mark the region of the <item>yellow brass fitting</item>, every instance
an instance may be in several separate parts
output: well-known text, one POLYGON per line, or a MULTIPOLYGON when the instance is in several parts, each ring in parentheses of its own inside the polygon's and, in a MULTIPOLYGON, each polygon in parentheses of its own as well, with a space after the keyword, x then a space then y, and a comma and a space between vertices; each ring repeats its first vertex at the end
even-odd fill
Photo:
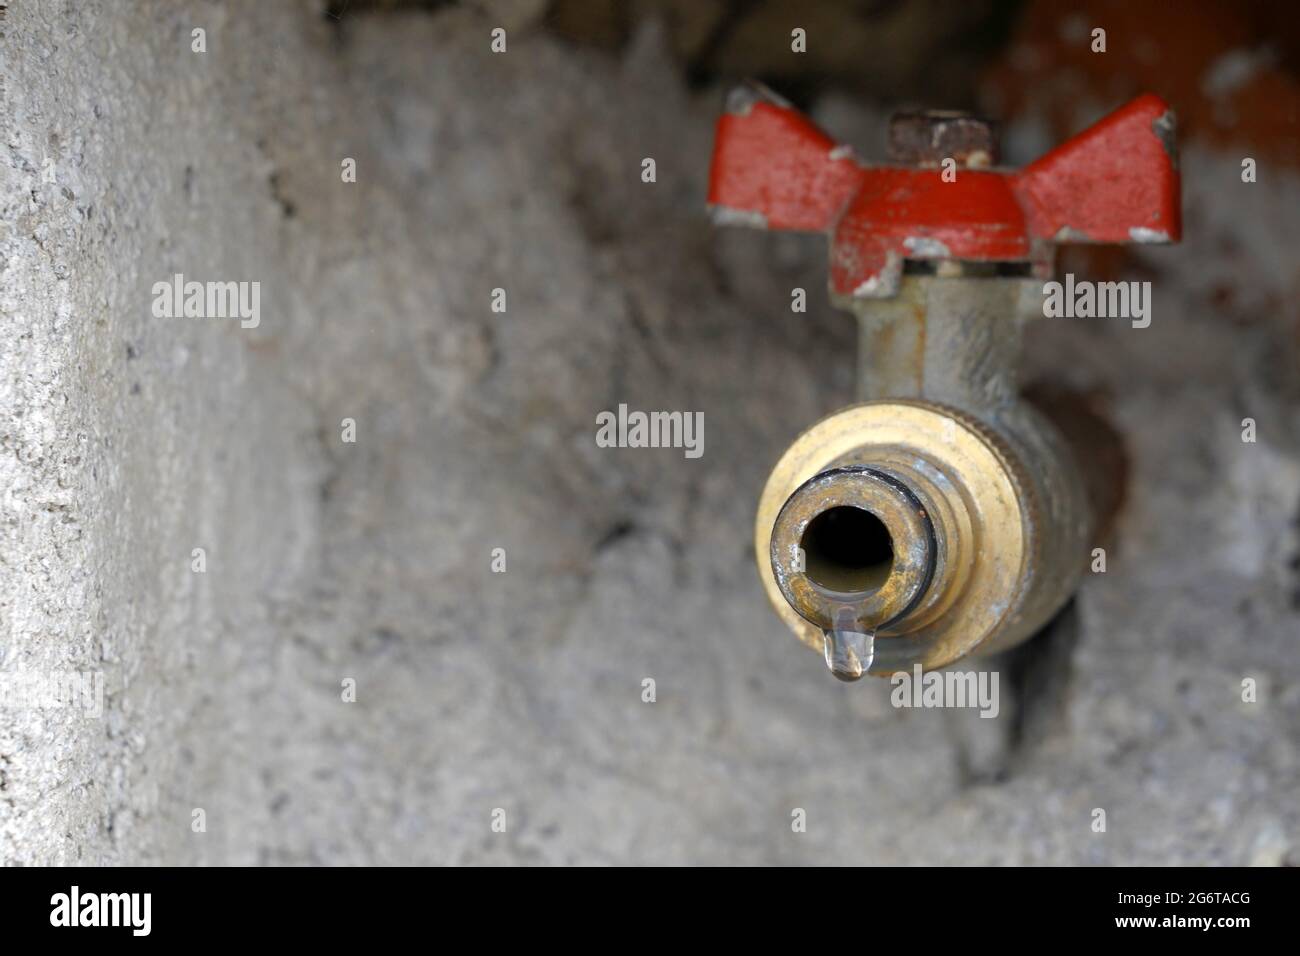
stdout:
POLYGON ((1001 651, 1032 635, 1065 603, 1083 573, 1092 521, 1078 465, 1056 428, 1018 397, 1014 379, 1026 283, 1001 278, 957 279, 908 276, 897 299, 857 309, 863 327, 862 394, 870 400, 834 413, 804 432, 779 460, 760 496, 754 542, 760 578, 777 613, 803 643, 824 654, 834 673, 844 679, 944 666, 971 654, 1001 651))

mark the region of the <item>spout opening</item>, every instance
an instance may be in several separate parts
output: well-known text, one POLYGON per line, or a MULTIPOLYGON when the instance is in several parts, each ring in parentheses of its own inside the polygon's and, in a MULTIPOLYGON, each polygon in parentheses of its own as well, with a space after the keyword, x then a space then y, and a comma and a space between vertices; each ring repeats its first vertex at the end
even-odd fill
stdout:
POLYGON ((878 591, 889 577, 894 567, 893 539, 886 524, 871 511, 850 505, 838 505, 821 512, 808 523, 799 544, 805 555, 805 574, 814 583, 831 591, 848 593, 869 594, 878 591))

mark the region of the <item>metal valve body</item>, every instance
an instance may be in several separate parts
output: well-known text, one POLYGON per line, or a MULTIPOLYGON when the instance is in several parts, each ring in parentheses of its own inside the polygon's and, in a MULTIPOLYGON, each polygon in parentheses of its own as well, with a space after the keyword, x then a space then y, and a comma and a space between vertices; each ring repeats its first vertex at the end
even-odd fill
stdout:
POLYGON ((1078 458, 1054 426, 1019 396, 1016 371, 1024 322, 1042 311, 1044 279, 1051 278, 1055 241, 1168 242, 1180 236, 1179 191, 1171 111, 1156 96, 1142 96, 1021 171, 996 170, 996 141, 990 125, 961 114, 932 113, 897 116, 891 131, 891 160, 907 165, 870 167, 768 91, 748 86, 733 94, 718 125, 710 188, 710 208, 719 223, 825 232, 831 239, 831 297, 860 320, 859 401, 812 426, 781 457, 762 492, 754 534, 760 578, 776 611, 801 641, 824 655, 833 672, 844 680, 938 666, 1011 647, 1040 629, 1071 595, 1086 564, 1094 525, 1078 458))

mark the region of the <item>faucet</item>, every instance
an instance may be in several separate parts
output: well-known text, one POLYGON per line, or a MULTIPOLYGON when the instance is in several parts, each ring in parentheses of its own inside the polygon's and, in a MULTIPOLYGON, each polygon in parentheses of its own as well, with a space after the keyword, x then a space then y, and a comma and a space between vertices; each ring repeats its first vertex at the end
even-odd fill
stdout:
POLYGON ((858 402, 814 424, 789 446, 770 474, 758 504, 754 551, 760 577, 774 610, 800 641, 822 654, 834 675, 845 680, 947 666, 967 656, 1007 650, 1040 630, 1072 595, 1087 564, 1100 516, 1088 493, 1090 465, 1052 421, 1019 395, 1017 368, 1024 323, 1042 314, 1057 243, 1170 243, 1181 238, 1180 191, 1173 112, 1157 95, 1142 95, 1024 168, 1000 168, 995 125, 966 113, 932 111, 897 114, 890 125, 888 165, 867 165, 770 90, 751 83, 732 91, 717 125, 708 192, 711 216, 720 225, 826 233, 829 239, 829 284, 832 301, 859 319, 858 402))

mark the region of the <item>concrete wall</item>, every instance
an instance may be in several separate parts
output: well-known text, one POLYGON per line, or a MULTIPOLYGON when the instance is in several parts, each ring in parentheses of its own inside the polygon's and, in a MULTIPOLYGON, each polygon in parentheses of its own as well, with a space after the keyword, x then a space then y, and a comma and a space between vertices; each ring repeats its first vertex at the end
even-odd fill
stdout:
MULTIPOLYGON (((1235 159, 1188 151, 1189 221, 1201 238, 1149 257, 1160 300, 1151 329, 1040 328, 1029 364, 1109 392, 1135 458, 1123 546, 1080 596, 1078 628, 1034 686, 1015 746, 936 713, 891 709, 887 683, 840 687, 768 612, 751 564, 751 508, 772 461, 800 428, 852 398, 853 323, 826 305, 822 240, 712 231, 701 214, 717 90, 690 96, 653 28, 618 58, 565 46, 539 29, 540 4, 498 4, 329 20, 317 3, 22 1, 0 23, 0 668, 5 674, 96 671, 105 679, 103 715, 27 707, 0 708, 0 859, 7 863, 1008 862, 1279 862, 1300 852, 1300 705, 1296 557, 1300 478, 1295 382, 1281 323, 1226 324, 1197 293, 1223 236, 1245 245, 1239 272, 1269 302, 1295 293, 1294 257, 1268 257, 1295 228, 1295 178, 1259 193, 1249 224, 1217 184, 1235 159), (705 456, 595 447, 595 415, 618 405, 704 412, 705 456), (261 322, 154 317, 152 285, 179 272, 190 279, 261 282, 261 322), (789 313, 790 287, 809 289, 809 314, 789 313), (1259 678, 1260 702, 1240 703, 1242 677, 1259 678), (489 52, 491 27, 509 29, 508 53, 489 52), (1241 444, 1239 420, 1258 419, 1259 443, 1241 444), (1109 833, 1091 833, 1091 808, 1108 808, 1109 833), (791 833, 791 808, 807 809, 808 833, 791 833), (656 157, 658 182, 640 182, 644 156, 656 157), (357 160, 357 183, 340 181, 344 157, 357 160), (191 52, 193 28, 206 29, 207 53, 191 52), (507 289, 507 312, 489 309, 496 287, 507 289), (640 700, 645 677, 657 681, 657 703, 640 700), (506 834, 489 828, 496 807, 507 810, 506 834), (342 419, 356 420, 356 443, 341 441, 342 419)), ((878 144, 880 116, 831 98, 821 114, 843 136, 878 144)))

